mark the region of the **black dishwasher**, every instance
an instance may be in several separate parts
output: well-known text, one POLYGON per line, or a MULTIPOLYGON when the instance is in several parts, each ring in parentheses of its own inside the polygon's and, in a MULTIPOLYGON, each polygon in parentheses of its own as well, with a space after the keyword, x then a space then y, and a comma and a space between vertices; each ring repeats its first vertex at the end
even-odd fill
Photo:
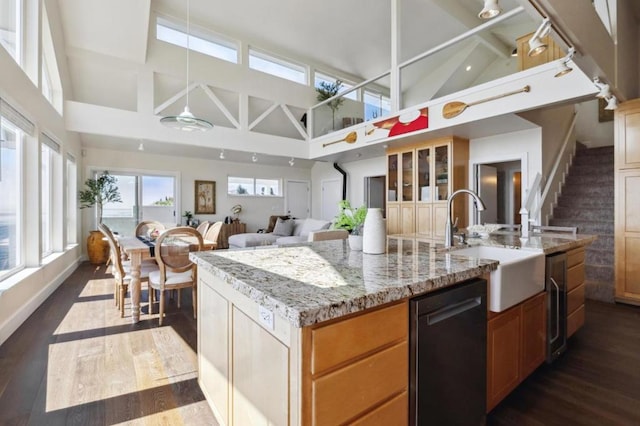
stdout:
POLYGON ((410 425, 484 425, 486 420, 486 354, 487 298, 486 279, 472 279, 455 286, 412 299, 410 305, 410 425))

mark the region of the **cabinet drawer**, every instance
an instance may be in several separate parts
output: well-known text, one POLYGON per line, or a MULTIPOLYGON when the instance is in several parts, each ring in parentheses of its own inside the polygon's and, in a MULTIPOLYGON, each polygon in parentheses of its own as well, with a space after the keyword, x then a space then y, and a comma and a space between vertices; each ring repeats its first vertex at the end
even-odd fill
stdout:
POLYGON ((408 395, 406 391, 400 394, 368 414, 351 423, 351 426, 385 426, 392 425, 403 426, 408 424, 408 395))
POLYGON ((312 385, 312 425, 334 425, 341 424, 398 393, 408 391, 408 346, 406 341, 371 355, 345 367, 313 380, 312 385))
POLYGON ((568 293, 567 304, 567 312, 570 314, 582 305, 584 305, 585 297, 585 285, 581 284, 572 290, 568 293))
POLYGON ((585 277, 585 271, 584 262, 579 264, 572 267, 568 268, 567 273, 567 290, 570 291, 574 289, 580 285, 584 283, 585 277))
POLYGON ((585 319, 585 310, 584 305, 582 305, 567 317, 567 337, 571 337, 578 329, 584 325, 585 319))
POLYGON ((391 306, 335 323, 319 327, 311 330, 311 370, 314 375, 358 357, 373 351, 378 348, 396 341, 406 340, 408 336, 408 301, 391 306))
POLYGON ((584 263, 585 255, 585 249, 581 247, 581 248, 574 249, 567 252, 567 267, 570 268, 578 264, 583 263, 584 263))

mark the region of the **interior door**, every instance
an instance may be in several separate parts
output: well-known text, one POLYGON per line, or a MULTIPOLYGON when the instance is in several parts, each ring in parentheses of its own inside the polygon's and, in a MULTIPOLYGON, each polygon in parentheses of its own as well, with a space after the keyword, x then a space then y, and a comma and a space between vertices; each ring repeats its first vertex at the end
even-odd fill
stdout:
POLYGON ((498 211, 497 212, 498 200, 497 171, 496 167, 481 164, 477 166, 477 186, 478 194, 483 201, 486 207, 485 211, 479 212, 477 210, 477 223, 497 223, 498 211))
POLYGON ((285 212, 289 215, 295 218, 307 218, 310 214, 310 186, 309 181, 303 181, 287 180, 286 185, 285 212))
POLYGON ((333 220, 338 212, 338 204, 342 199, 342 181, 339 179, 331 180, 323 180, 321 183, 321 219, 326 220, 333 220))

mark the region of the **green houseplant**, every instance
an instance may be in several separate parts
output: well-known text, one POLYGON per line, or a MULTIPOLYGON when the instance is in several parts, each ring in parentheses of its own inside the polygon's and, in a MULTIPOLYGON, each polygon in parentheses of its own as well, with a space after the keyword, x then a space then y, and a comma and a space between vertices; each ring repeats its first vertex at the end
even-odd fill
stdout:
POLYGON ((341 200, 339 203, 339 208, 340 210, 334 221, 333 228, 338 229, 346 229, 349 233, 349 243, 352 250, 362 250, 362 229, 367 212, 367 207, 363 205, 357 208, 353 208, 348 200, 341 200))
MULTIPOLYGON (((337 80, 331 83, 332 82, 321 81, 316 89, 317 93, 317 100, 320 102, 327 100, 338 94, 343 84, 341 80, 337 80)), ((331 101, 326 104, 332 111, 332 129, 335 130, 335 113, 344 102, 344 98, 340 97, 335 99, 331 101)))
MULTIPOLYGON (((118 179, 105 171, 94 179, 90 178, 85 181, 85 189, 79 192, 80 209, 90 208, 95 206, 98 224, 102 224, 103 210, 104 203, 117 202, 122 202, 119 190, 116 184, 118 179)), ((101 264, 106 262, 109 252, 109 246, 107 241, 103 239, 102 233, 97 230, 91 231, 87 241, 87 252, 90 262, 94 264, 101 264)))

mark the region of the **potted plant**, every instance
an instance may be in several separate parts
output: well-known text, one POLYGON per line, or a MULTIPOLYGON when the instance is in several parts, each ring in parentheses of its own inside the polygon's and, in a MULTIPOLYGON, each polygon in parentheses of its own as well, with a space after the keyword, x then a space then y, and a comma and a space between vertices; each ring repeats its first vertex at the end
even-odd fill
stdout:
MULTIPOLYGON (((337 80, 332 83, 324 81, 319 82, 319 87, 316 87, 317 95, 317 100, 321 102, 331 98, 339 93, 339 92, 342 87, 342 80, 337 80)), ((342 98, 337 98, 327 103, 327 106, 331 109, 332 113, 332 127, 335 131, 335 114, 338 109, 344 102, 344 98, 340 97, 342 98)))
MULTIPOLYGON (((94 179, 90 178, 85 181, 85 185, 86 189, 79 191, 80 209, 94 207, 96 207, 96 213, 98 224, 102 223, 103 209, 104 203, 122 202, 119 190, 116 184, 117 179, 106 171, 94 179)), ((101 264, 107 261, 109 251, 109 246, 107 241, 103 239, 102 233, 97 230, 91 231, 87 241, 87 252, 90 262, 94 264, 101 264)))
POLYGON ((191 211, 185 211, 182 216, 186 218, 186 224, 187 226, 191 226, 191 222, 193 217, 193 215, 191 211))
POLYGON ((352 250, 362 250, 362 229, 367 212, 367 207, 363 205, 357 208, 353 208, 348 200, 343 200, 339 202, 339 208, 340 210, 334 221, 333 228, 338 229, 346 229, 349 233, 349 243, 352 250))

